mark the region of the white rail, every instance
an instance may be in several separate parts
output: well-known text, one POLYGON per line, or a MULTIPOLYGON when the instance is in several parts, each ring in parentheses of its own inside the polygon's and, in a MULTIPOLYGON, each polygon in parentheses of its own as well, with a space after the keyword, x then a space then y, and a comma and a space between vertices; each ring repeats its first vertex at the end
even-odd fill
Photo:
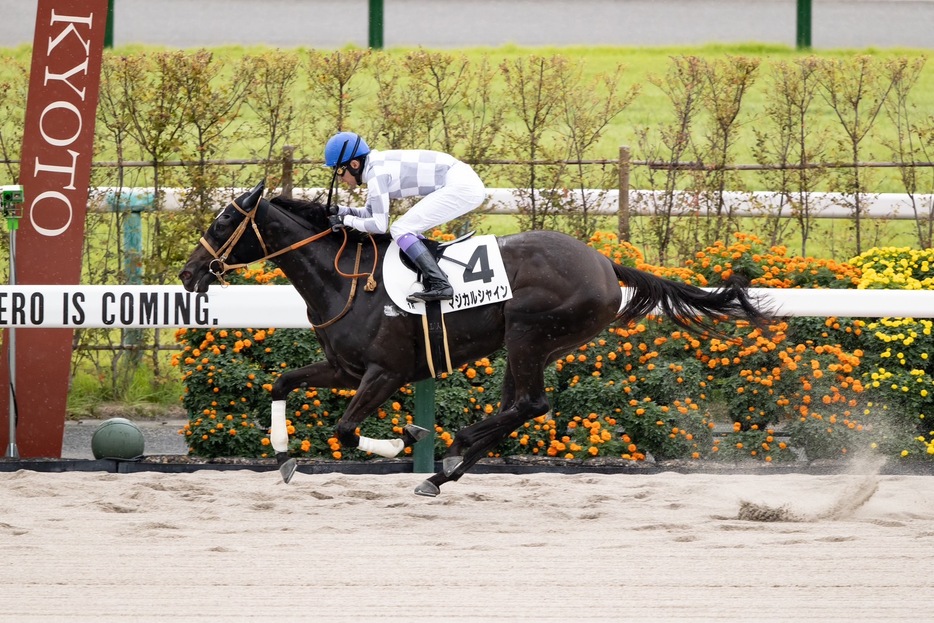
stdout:
MULTIPOLYGON (((915 195, 915 203, 918 207, 919 215, 915 215, 909 195, 900 193, 865 194, 863 207, 865 216, 871 218, 912 219, 929 216, 934 210, 934 194, 915 195)), ((789 218, 794 216, 793 208, 776 193, 759 191, 735 192, 724 193, 725 209, 736 216, 760 216, 767 215, 789 218)), ((811 215, 821 218, 851 218, 853 213, 846 196, 839 193, 812 193, 811 215)), ((586 199, 593 212, 604 215, 617 214, 619 194, 618 190, 569 191, 569 200, 573 197, 575 205, 580 206, 582 197, 586 199)), ((504 188, 487 188, 488 212, 492 214, 516 214, 519 208, 516 189, 504 188)), ((630 214, 635 215, 652 215, 655 211, 653 206, 662 200, 662 191, 630 190, 630 214)), ((153 188, 126 188, 121 191, 121 201, 139 209, 145 209, 151 202, 153 188)), ((100 211, 109 209, 114 203, 115 188, 101 187, 93 193, 88 209, 100 211)), ((676 195, 676 215, 693 215, 692 210, 698 207, 696 197, 689 193, 679 191, 676 195)), ((163 205, 166 210, 178 210, 183 205, 185 191, 173 188, 165 189, 163 205)), ((249 189, 218 189, 216 209, 220 209, 230 200, 249 189)), ((293 196, 304 198, 327 197, 327 188, 299 188, 293 190, 293 196)), ((341 192, 339 200, 346 203, 349 199, 341 192)))
MULTIPOLYGON (((304 302, 292 286, 246 285, 223 287, 212 286, 206 294, 190 293, 178 286, 18 285, 0 287, 0 327, 45 328, 146 328, 158 327, 276 328, 310 328, 304 302)), ((749 293, 760 303, 778 314, 788 316, 897 317, 934 318, 934 291, 896 290, 765 289, 752 288, 749 293)))

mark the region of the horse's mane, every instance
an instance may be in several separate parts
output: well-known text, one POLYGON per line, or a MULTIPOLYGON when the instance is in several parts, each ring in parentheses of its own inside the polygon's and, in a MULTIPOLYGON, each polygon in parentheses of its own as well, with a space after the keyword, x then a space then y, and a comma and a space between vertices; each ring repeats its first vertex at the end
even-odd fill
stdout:
POLYGON ((325 229, 329 226, 328 221, 328 211, 325 205, 317 201, 312 201, 290 198, 280 195, 269 199, 270 203, 282 208, 297 217, 308 222, 312 229, 319 230, 325 229))
MULTIPOLYGON (((308 223, 308 227, 316 231, 321 231, 330 227, 328 218, 329 214, 327 207, 319 201, 288 198, 281 195, 269 199, 270 203, 285 210, 295 217, 308 223)), ((350 237, 353 241, 363 238, 367 235, 347 227, 350 237)), ((378 234, 374 236, 379 240, 390 238, 388 234, 378 234)))

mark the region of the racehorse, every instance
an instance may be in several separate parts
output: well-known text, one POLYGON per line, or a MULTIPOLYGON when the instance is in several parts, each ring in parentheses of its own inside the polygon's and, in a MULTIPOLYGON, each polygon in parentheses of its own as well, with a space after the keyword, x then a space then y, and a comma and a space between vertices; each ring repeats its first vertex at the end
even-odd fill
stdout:
MULTIPOLYGON (((307 304, 308 314, 327 359, 282 374, 273 386, 270 438, 286 483, 295 471, 295 460, 289 458, 284 399, 298 387, 353 389, 357 390, 335 429, 340 444, 391 458, 429 433, 410 424, 401 439, 375 440, 358 436, 356 428, 401 386, 431 377, 421 318, 396 307, 382 282, 382 260, 391 241, 389 236, 372 236, 346 229, 334 231, 329 227, 327 206, 317 202, 265 197, 263 183, 228 204, 206 231, 179 276, 186 290, 204 292, 230 270, 266 259, 279 266, 307 304), (360 292, 357 283, 366 276, 373 290, 360 292), (356 252, 342 252, 356 243, 356 252), (362 267, 373 267, 369 274, 360 271, 362 267)), ((658 312, 695 333, 713 329, 712 319, 744 319, 763 327, 771 315, 749 298, 744 278, 734 275, 716 290, 705 290, 618 264, 576 239, 557 232, 537 230, 496 238, 513 298, 444 315, 451 363, 456 366, 479 359, 505 346, 506 367, 499 412, 458 431, 442 462, 442 470, 421 483, 414 492, 426 496, 437 496, 443 483, 457 480, 482 457, 526 421, 549 412, 544 383, 544 368, 589 340, 614 321, 624 324, 658 312)))

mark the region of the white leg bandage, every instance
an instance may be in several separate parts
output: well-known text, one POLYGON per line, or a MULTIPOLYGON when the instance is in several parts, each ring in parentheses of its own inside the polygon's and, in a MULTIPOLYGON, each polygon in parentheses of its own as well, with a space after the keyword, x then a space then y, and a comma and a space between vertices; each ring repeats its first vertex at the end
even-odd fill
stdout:
POLYGON ((404 443, 402 439, 394 439, 390 440, 384 439, 371 439, 360 435, 358 449, 362 451, 369 452, 387 458, 392 458, 399 454, 404 448, 404 443))
POLYGON ((273 448, 276 452, 286 452, 288 449, 288 434, 285 414, 286 404, 286 400, 273 400, 271 407, 271 422, 270 441, 273 448))

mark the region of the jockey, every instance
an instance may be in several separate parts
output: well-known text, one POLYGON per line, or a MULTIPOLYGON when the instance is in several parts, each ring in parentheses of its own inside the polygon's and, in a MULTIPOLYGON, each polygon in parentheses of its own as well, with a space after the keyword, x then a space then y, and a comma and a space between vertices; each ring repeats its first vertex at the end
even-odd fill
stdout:
POLYGON ((327 141, 324 152, 326 166, 333 168, 336 176, 352 190, 361 184, 367 184, 367 196, 364 208, 338 207, 337 215, 331 217, 332 225, 349 227, 367 233, 390 233, 393 239, 424 275, 425 290, 408 296, 409 302, 447 300, 453 298, 453 290, 446 276, 424 244, 421 233, 470 212, 481 204, 485 196, 485 185, 470 166, 445 153, 427 150, 371 150, 360 136, 352 132, 340 132, 327 141), (423 198, 389 226, 390 200, 413 196, 423 198))

